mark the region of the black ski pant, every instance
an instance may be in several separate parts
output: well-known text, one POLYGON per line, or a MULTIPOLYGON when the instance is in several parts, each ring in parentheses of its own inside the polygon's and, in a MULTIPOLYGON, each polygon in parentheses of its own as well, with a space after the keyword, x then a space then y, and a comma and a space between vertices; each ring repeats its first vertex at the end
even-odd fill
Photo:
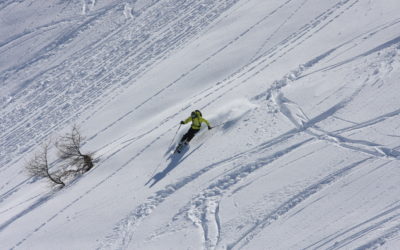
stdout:
POLYGON ((201 130, 200 129, 196 129, 190 128, 187 133, 183 136, 180 142, 181 142, 181 143, 185 141, 190 142, 192 140, 196 133, 197 133, 201 130))

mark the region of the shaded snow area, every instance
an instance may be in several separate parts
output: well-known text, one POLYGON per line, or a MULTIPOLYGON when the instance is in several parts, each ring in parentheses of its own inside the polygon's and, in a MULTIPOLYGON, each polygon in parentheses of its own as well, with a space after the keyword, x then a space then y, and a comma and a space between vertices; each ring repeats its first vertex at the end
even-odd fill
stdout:
MULTIPOLYGON (((0 249, 261 249, 400 249, 400 2, 396 0, 147 0, 2 0, 0 8, 0 249), (95 168, 68 181, 63 188, 48 184, 48 180, 29 176, 25 167, 43 143, 67 133, 73 125, 78 126, 84 138, 81 151, 94 153, 95 168), (206 125, 180 154, 172 154, 180 139, 190 127, 179 123, 198 108, 214 128, 208 131, 206 125)), ((61 168, 55 146, 51 143, 48 158, 51 171, 61 168)))

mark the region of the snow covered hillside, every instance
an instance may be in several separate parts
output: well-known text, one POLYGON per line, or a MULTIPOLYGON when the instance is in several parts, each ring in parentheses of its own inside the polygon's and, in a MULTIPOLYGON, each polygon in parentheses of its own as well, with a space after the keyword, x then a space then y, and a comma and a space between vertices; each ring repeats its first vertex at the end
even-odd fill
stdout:
MULTIPOLYGON (((99 0, 2 0, 0 8, 0 249, 364 249, 400 249, 400 2, 396 0, 99 0), (25 167, 42 143, 69 131, 75 123, 86 138, 82 150, 95 153, 95 167, 60 189, 51 185, 44 179, 29 177, 25 167), (181 154, 170 155, 180 139, 190 126, 178 124, 198 108, 214 127, 211 131, 204 127, 181 154)), ((61 166, 53 146, 48 157, 53 170, 61 166)))

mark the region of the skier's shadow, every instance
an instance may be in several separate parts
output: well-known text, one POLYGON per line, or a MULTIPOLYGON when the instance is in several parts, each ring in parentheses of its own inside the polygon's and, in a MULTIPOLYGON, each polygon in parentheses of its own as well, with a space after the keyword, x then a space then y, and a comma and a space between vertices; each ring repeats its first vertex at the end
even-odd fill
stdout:
POLYGON ((153 179, 155 181, 150 185, 150 189, 152 187, 164 178, 169 173, 187 158, 195 151, 202 145, 200 145, 194 149, 191 153, 185 156, 185 154, 189 151, 190 147, 186 146, 181 152, 182 153, 175 153, 171 155, 168 159, 170 159, 170 161, 168 165, 163 171, 159 172, 149 179, 149 180, 145 185, 149 184, 153 179))

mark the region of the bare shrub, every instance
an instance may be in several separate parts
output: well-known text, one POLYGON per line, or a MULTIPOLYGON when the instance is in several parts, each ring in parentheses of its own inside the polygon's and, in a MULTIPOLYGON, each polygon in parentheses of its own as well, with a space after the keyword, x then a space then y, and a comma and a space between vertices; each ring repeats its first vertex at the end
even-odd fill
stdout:
POLYGON ((34 156, 26 165, 26 169, 31 177, 40 178, 45 178, 51 181, 51 183, 60 185, 64 188, 65 182, 73 178, 90 170, 94 166, 92 156, 92 154, 84 154, 81 150, 81 144, 84 139, 81 135, 77 126, 73 126, 71 133, 67 133, 66 135, 59 138, 55 144, 62 164, 54 164, 54 171, 50 172, 48 158, 51 142, 49 141, 42 145, 41 150, 37 153, 34 156))
POLYGON ((26 168, 30 176, 33 177, 45 178, 49 180, 54 184, 57 184, 62 186, 63 188, 66 184, 60 179, 64 176, 58 172, 52 173, 50 173, 48 157, 49 148, 50 146, 50 142, 46 142, 46 143, 42 145, 42 147, 41 151, 35 154, 31 160, 27 163, 26 168))
POLYGON ((66 170, 65 174, 72 173, 70 174, 76 173, 80 173, 82 174, 88 171, 94 166, 93 161, 93 157, 91 153, 84 154, 81 150, 82 142, 85 139, 81 135, 80 131, 76 125, 74 125, 71 132, 59 138, 60 139, 56 142, 56 146, 59 152, 60 159, 64 161, 68 167, 73 167, 73 169, 66 170))

